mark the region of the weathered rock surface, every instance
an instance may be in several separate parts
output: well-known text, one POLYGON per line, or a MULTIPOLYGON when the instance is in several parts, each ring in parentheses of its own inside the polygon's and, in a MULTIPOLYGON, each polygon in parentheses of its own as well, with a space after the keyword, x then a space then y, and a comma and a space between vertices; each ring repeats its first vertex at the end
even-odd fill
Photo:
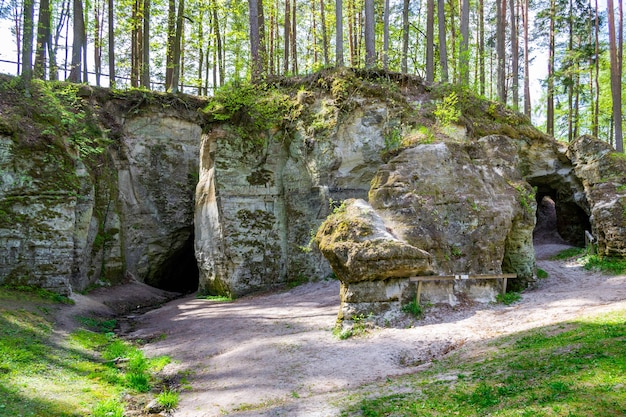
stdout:
MULTIPOLYGON (((532 188, 521 178, 517 156, 514 143, 509 138, 499 137, 500 146, 493 146, 493 140, 464 143, 443 143, 419 145, 405 150, 380 168, 373 180, 370 195, 371 207, 361 203, 348 205, 346 213, 331 215, 318 232, 317 241, 345 288, 342 292, 344 316, 381 312, 381 307, 400 300, 393 288, 409 286, 408 279, 383 282, 386 278, 416 275, 483 274, 516 273, 524 282, 532 281, 534 274, 534 252, 532 244, 536 205, 532 188), (357 270, 351 274, 343 273, 353 262, 349 254, 361 254, 365 232, 382 228, 387 236, 392 236, 397 255, 373 238, 365 241, 368 260, 380 259, 367 266, 368 272, 357 270), (357 276, 381 280, 377 287, 391 287, 383 292, 369 283, 362 286, 357 276), (432 262, 432 266, 423 267, 424 252, 432 262), (375 294, 390 294, 390 298, 376 299, 375 294), (347 216, 360 210, 364 214, 347 216), (412 252, 399 249, 411 248, 412 252)), ((479 301, 493 301, 500 288, 498 283, 484 281, 468 283, 459 281, 452 284, 424 283, 423 300, 435 303, 444 302, 457 304, 460 293, 479 301)))
POLYGON ((584 195, 589 205, 590 221, 593 230, 593 234, 597 241, 598 253, 602 256, 626 257, 626 159, 623 154, 616 153, 609 144, 588 136, 582 136, 570 145, 567 153, 573 164, 576 176, 581 179, 584 186, 584 195))
MULTIPOLYGON (((626 162, 603 144, 584 137, 567 148, 535 130, 524 117, 477 99, 461 97, 470 104, 463 109, 462 126, 440 130, 431 114, 439 98, 414 80, 403 79, 402 90, 377 85, 372 79, 360 80, 347 70, 347 77, 322 75, 290 91, 288 113, 272 126, 252 132, 244 125, 256 122, 242 109, 233 112, 230 120, 199 115, 206 102, 187 103, 179 96, 152 97, 139 92, 129 102, 119 98, 94 99, 87 90, 80 96, 93 113, 106 112, 99 120, 112 143, 96 156, 78 152, 81 144, 43 132, 27 138, 0 116, 0 282, 36 285, 64 293, 85 288, 101 280, 113 282, 131 278, 167 289, 237 296, 266 288, 328 276, 333 270, 342 281, 342 314, 395 311, 416 294, 406 277, 415 274, 483 273, 516 272, 522 279, 508 281, 510 286, 531 283, 535 274, 532 238, 536 201, 550 196, 556 205, 559 235, 573 243, 582 245, 585 229, 594 231, 602 255, 626 255, 624 218, 626 162), (311 241, 316 229, 333 210, 347 199, 346 211, 332 216, 318 234, 321 251, 311 241)), ((434 302, 460 302, 465 295, 476 300, 492 300, 499 283, 461 285, 426 284, 423 297, 434 302)))
POLYGON ((88 165, 60 141, 30 145, 15 137, 0 137, 0 283, 38 286, 64 294, 83 289, 99 281, 117 282, 133 277, 143 282, 168 289, 186 290, 185 284, 168 285, 164 280, 188 279, 196 267, 193 255, 193 206, 194 190, 197 180, 201 127, 196 121, 185 121, 173 112, 155 112, 151 114, 121 114, 118 127, 119 140, 93 164, 88 165), (179 255, 186 248, 191 257, 185 263, 179 255))
POLYGON ((203 136, 200 164, 200 179, 196 190, 195 246, 200 274, 200 292, 235 296, 279 285, 327 276, 332 271, 318 251, 309 247, 313 232, 329 212, 329 201, 340 201, 346 198, 367 196, 371 180, 380 164, 385 143, 383 133, 395 120, 382 102, 365 103, 338 123, 338 109, 325 96, 308 102, 306 120, 324 120, 324 129, 317 130, 298 121, 290 135, 277 131, 259 133, 261 145, 254 145, 228 124, 214 126, 203 136))

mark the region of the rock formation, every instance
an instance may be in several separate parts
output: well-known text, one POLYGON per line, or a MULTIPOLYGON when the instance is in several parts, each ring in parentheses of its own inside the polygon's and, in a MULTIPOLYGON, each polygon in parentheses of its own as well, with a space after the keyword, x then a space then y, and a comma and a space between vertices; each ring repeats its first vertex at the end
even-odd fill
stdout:
MULTIPOLYGON (((567 148, 533 128, 527 119, 496 104, 459 92, 460 119, 448 126, 436 117, 446 95, 456 94, 451 86, 428 87, 408 77, 347 69, 278 82, 273 86, 233 87, 230 97, 202 100, 189 97, 131 92, 124 94, 77 87, 76 100, 62 108, 47 108, 59 116, 31 116, 46 107, 34 104, 21 114, 11 90, 2 95, 3 114, 0 118, 0 283, 36 285, 64 293, 101 283, 133 278, 165 289, 237 296, 277 286, 328 276, 333 270, 342 283, 342 316, 396 311, 416 294, 407 276, 426 274, 515 272, 521 278, 509 281, 510 287, 523 288, 535 279, 532 235, 537 201, 546 196, 555 200, 560 236, 575 244, 582 244, 585 230, 593 230, 601 255, 626 256, 624 217, 624 160, 599 141, 584 136, 567 148), (56 126, 54 120, 76 121, 56 126)), ((424 285, 424 300, 456 303, 465 298, 491 301, 501 285, 496 281, 485 284, 424 285)))

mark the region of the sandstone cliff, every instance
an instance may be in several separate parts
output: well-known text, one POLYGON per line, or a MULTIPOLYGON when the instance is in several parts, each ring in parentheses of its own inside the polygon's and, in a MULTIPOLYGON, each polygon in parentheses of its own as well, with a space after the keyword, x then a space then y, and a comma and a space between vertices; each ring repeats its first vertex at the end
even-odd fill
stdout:
MULTIPOLYGON (((326 277, 334 270, 344 286, 342 293, 346 314, 375 308, 394 308, 411 297, 415 290, 405 279, 415 273, 515 272, 522 277, 517 285, 523 286, 535 279, 532 235, 537 201, 547 195, 556 202, 561 236, 580 245, 586 228, 593 231, 602 254, 624 256, 625 233, 623 211, 624 161, 594 140, 586 137, 566 148, 534 129, 523 116, 449 86, 427 87, 420 80, 391 74, 346 70, 260 85, 234 85, 208 100, 135 91, 124 93, 66 85, 39 85, 31 102, 24 103, 15 79, 2 79, 0 141, 0 283, 36 285, 66 293, 100 283, 133 278, 166 289, 238 296, 257 290, 326 277), (335 219, 335 227, 320 227, 317 238, 330 264, 312 241, 321 223, 347 199, 361 199, 345 205, 347 213, 360 212, 357 222, 335 219), (368 233, 349 228, 353 224, 363 224, 368 233), (380 287, 373 293, 362 285, 380 287)), ((454 302, 462 292, 478 299, 491 299, 498 288, 438 288, 435 284, 424 297, 454 302)))

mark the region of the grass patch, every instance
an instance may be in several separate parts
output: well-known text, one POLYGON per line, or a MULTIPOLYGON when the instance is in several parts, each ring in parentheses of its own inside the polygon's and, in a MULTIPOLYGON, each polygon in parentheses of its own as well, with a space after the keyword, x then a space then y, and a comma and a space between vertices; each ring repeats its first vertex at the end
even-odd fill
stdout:
POLYGON ((564 250, 549 258, 552 260, 565 260, 570 259, 575 257, 579 257, 585 254, 585 248, 572 247, 564 250))
POLYGON ((157 403, 163 407, 166 411, 170 411, 174 409, 178 406, 179 400, 179 393, 167 390, 162 392, 156 397, 157 403))
POLYGON ((396 385, 401 383, 407 393, 362 398, 342 412, 341 416, 447 416, 451 415, 476 416, 609 416, 626 415, 626 318, 626 310, 591 318, 550 326, 501 338, 491 343, 495 350, 480 357, 467 360, 455 354, 436 363, 428 370, 387 383, 396 385), (458 375, 457 378, 440 378, 441 375, 458 375))
POLYGON ((113 321, 83 317, 78 320, 86 327, 77 330, 67 337, 55 336, 53 325, 55 313, 66 301, 38 291, 27 291, 23 288, 15 289, 0 287, 0 416, 67 417, 101 416, 114 417, 128 415, 127 405, 121 400, 126 393, 138 397, 160 383, 154 375, 170 361, 167 357, 147 359, 137 347, 116 337, 110 330, 116 325, 113 321))
POLYGON ((76 319, 77 321, 90 330, 104 333, 113 332, 117 324, 117 320, 113 319, 103 319, 91 317, 77 316, 76 319))
POLYGON ((540 268, 538 268, 537 271, 537 278, 542 279, 544 279, 548 278, 549 274, 544 270, 540 268))
POLYGON ((503 304, 508 305, 510 305, 520 300, 521 300, 521 296, 519 292, 507 292, 503 294, 499 293, 496 297, 496 301, 503 304))
POLYGON ((215 295, 197 295, 196 298, 215 302, 230 302, 234 301, 233 298, 227 296, 215 295))
POLYGON ((584 258, 584 268, 590 270, 597 270, 608 273, 617 275, 626 273, 626 259, 606 257, 601 257, 597 255, 589 255, 584 258))

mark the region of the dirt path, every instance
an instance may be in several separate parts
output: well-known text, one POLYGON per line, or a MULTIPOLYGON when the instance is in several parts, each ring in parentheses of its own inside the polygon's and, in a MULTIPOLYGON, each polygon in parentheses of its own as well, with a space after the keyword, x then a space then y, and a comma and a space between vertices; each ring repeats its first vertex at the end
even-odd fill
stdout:
POLYGON ((243 416, 337 416, 343 399, 360 386, 383 380, 391 376, 414 372, 434 358, 456 349, 480 350, 486 340, 503 335, 613 309, 626 308, 626 276, 606 276, 586 271, 574 264, 546 259, 566 247, 557 243, 537 246, 538 266, 550 274, 534 289, 525 291, 521 301, 509 307, 498 305, 478 305, 461 309, 430 309, 426 318, 408 329, 378 329, 367 336, 340 341, 331 334, 339 307, 338 282, 323 282, 304 285, 287 292, 244 298, 231 303, 217 303, 188 297, 171 302, 142 316, 130 337, 152 340, 145 348, 147 355, 170 355, 176 362, 168 371, 186 373, 189 387, 181 392, 181 403, 174 417, 243 416))

